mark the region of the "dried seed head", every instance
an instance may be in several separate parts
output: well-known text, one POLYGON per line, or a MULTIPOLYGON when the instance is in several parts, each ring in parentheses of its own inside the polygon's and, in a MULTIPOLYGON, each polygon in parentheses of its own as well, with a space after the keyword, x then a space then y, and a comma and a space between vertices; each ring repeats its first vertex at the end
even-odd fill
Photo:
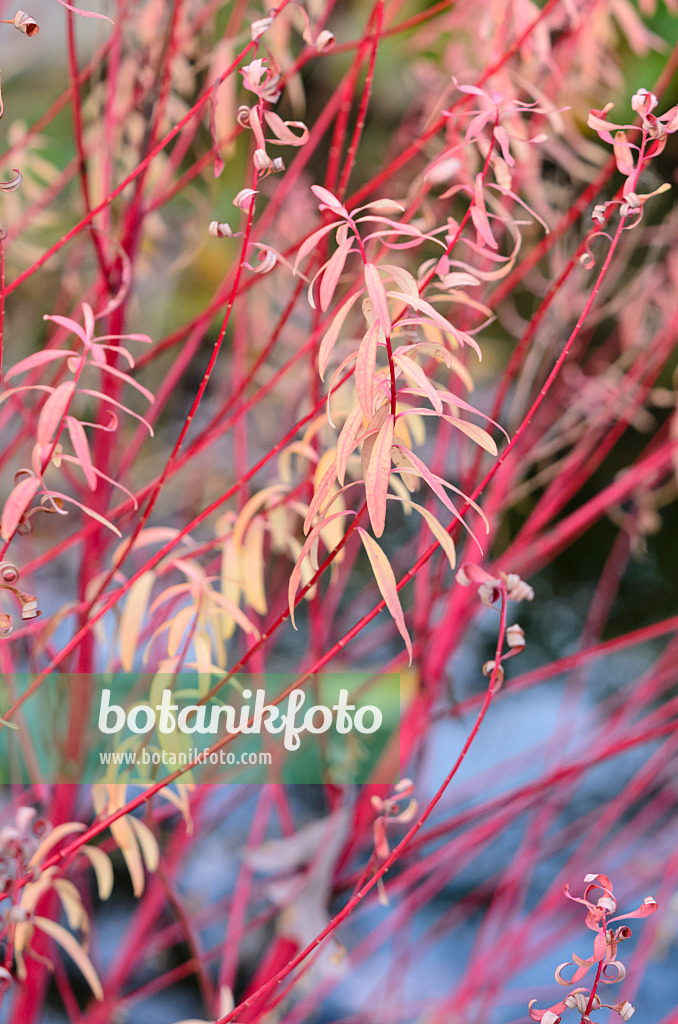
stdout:
POLYGON ((33 37, 39 33, 39 26, 35 20, 23 10, 18 10, 14 17, 14 25, 18 30, 29 37, 33 37))
POLYGON ((8 613, 0 613, 0 638, 5 638, 12 634, 12 620, 8 613))

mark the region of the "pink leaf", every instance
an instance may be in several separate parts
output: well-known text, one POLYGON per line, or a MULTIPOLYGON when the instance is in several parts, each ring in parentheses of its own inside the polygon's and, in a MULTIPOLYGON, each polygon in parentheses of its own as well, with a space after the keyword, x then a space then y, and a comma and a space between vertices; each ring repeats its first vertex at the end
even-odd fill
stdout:
POLYGON ((498 453, 496 444, 487 431, 475 424, 460 419, 456 417, 444 416, 444 420, 451 423, 475 442, 495 457, 498 453))
POLYGON ((422 368, 410 358, 395 353, 393 357, 395 363, 400 367, 407 377, 417 385, 431 402, 434 409, 438 414, 442 415, 443 407, 441 399, 436 389, 428 379, 422 368))
POLYGON ((151 404, 155 401, 155 397, 151 391, 139 383, 128 374, 106 363, 102 363, 99 368, 102 372, 107 373, 123 381, 131 386, 141 393, 151 404))
MULTIPOLYGON (((81 388, 78 393, 86 394, 111 404, 125 412, 142 423, 148 429, 150 436, 154 436, 153 428, 149 422, 143 417, 111 397, 93 389, 81 388)), ((112 430, 118 425, 116 420, 112 430)))
POLYGON ((49 444, 54 438, 74 394, 76 385, 72 380, 58 386, 47 399, 40 413, 37 426, 37 440, 39 444, 49 444))
POLYGON ((387 299, 387 294, 377 268, 374 264, 366 263, 364 270, 365 281, 375 317, 387 337, 391 334, 391 323, 387 299))
POLYGON ((333 460, 322 478, 316 488, 304 522, 304 532, 307 533, 310 528, 316 514, 320 511, 321 507, 335 482, 336 478, 336 461, 333 460))
POLYGON ((454 543, 450 535, 443 526, 428 509, 410 500, 394 495, 389 495, 392 500, 396 500, 413 508, 423 517, 430 529, 446 555, 452 570, 455 568, 456 556, 454 543))
POLYGON ((614 154, 617 167, 620 172, 627 176, 633 173, 635 168, 631 145, 627 141, 625 132, 620 130, 615 132, 614 141, 614 154))
POLYGON ((84 474, 88 485, 93 492, 96 489, 97 481, 96 475, 92 463, 89 445, 86 433, 80 421, 71 416, 65 416, 65 422, 74 450, 84 474))
POLYGON ((40 486, 40 482, 36 477, 30 476, 20 481, 10 493, 3 508, 0 531, 4 540, 9 541, 12 537, 23 516, 40 486))
POLYGON ((106 20, 112 24, 115 24, 110 18, 102 14, 81 9, 71 5, 64 0, 57 0, 60 4, 69 10, 84 17, 106 20))
POLYGON ((396 580, 391 566, 385 554, 375 540, 361 526, 357 528, 371 564, 374 575, 381 594, 399 632, 404 640, 411 664, 413 655, 411 641, 406 627, 403 613, 398 594, 396 580))
POLYGON ((366 418, 370 420, 373 414, 374 394, 374 382, 377 345, 379 333, 379 324, 375 321, 368 329, 362 340, 358 351, 355 372, 356 389, 360 405, 366 418))
POLYGON ((334 223, 325 226, 315 231, 305 239, 298 251, 294 265, 294 273, 296 273, 298 265, 314 248, 321 239, 331 231, 336 229, 337 225, 334 223))
POLYGON ((301 577, 301 570, 302 564, 312 545, 323 529, 331 522, 342 516, 355 515, 353 510, 342 510, 320 520, 309 533, 298 556, 289 581, 288 590, 288 601, 291 621, 294 628, 297 629, 294 616, 295 600, 301 577))
POLYGON ((295 121, 285 121, 277 114, 273 111, 269 110, 264 110, 264 116, 269 126, 276 136, 276 140, 267 140, 274 144, 288 145, 296 147, 302 146, 308 141, 309 135, 309 130, 303 122, 295 121), (292 127, 301 129, 301 135, 296 135, 291 129, 292 127))
POLYGON ((120 537, 123 537, 118 528, 114 526, 111 522, 91 508, 79 502, 75 499, 63 493, 55 491, 50 491, 50 496, 58 498, 65 502, 73 504, 86 514, 100 523, 105 526, 120 537))
POLYGON ((358 435, 363 422, 363 410, 359 404, 349 414, 344 423, 337 442, 337 477, 339 485, 343 487, 348 460, 355 447, 358 435))
POLYGON ((59 315, 45 315, 43 319, 53 322, 64 328, 68 331, 77 335, 86 346, 89 343, 90 339, 81 325, 71 318, 59 315))
POLYGON ((322 338, 319 349, 318 360, 319 375, 323 380, 330 354, 335 345, 342 327, 353 305, 361 293, 357 292, 344 302, 335 315, 329 327, 322 338))
POLYGON ((332 212, 345 217, 349 216, 348 212, 336 196, 324 187, 312 184, 311 189, 315 196, 332 212))
POLYGON ((411 450, 401 443, 396 441, 394 444, 405 456, 410 462, 418 474, 427 482, 430 487, 445 506, 454 516, 460 523, 464 522, 446 493, 441 481, 411 450))
POLYGON ((390 414, 378 433, 372 451, 365 480, 365 489, 368 511, 374 534, 379 538, 383 533, 385 522, 386 504, 391 466, 391 447, 393 439, 394 418, 390 414))
POLYGON ((658 905, 653 897, 646 897, 641 905, 637 910, 609 919, 608 923, 622 919, 633 918, 644 918, 651 915, 658 909, 658 905))
POLYGON ((5 380, 18 374, 26 372, 31 369, 44 365, 54 360, 74 355, 71 350, 67 350, 50 349, 38 352, 18 362, 5 373, 5 380))
POLYGON ((478 174, 475 181, 474 196, 474 204, 471 210, 471 216, 479 238, 487 245, 491 248, 496 250, 498 245, 492 233, 488 217, 486 211, 483 193, 483 182, 482 175, 478 174))
POLYGON ((320 307, 322 311, 326 311, 330 304, 339 279, 343 271, 346 260, 354 245, 354 238, 350 237, 338 247, 327 264, 320 286, 319 295, 320 307))
POLYGON ((516 163, 510 152, 509 145, 509 137, 508 133, 504 127, 499 125, 494 128, 494 137, 499 143, 502 151, 502 155, 505 161, 509 166, 513 166, 516 163))
POLYGON ((604 959, 607 949, 606 937, 605 933, 602 929, 596 933, 593 945, 593 958, 595 962, 597 962, 604 959))

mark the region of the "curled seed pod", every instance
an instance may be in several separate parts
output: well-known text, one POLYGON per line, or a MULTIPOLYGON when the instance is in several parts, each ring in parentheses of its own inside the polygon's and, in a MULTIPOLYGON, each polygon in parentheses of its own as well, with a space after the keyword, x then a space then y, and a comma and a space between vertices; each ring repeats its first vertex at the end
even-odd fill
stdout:
POLYGON ((250 188, 244 188, 233 198, 233 205, 243 210, 249 210, 252 205, 254 198, 258 193, 257 191, 250 188))
POLYGON ((324 30, 319 33, 315 43, 317 52, 321 53, 329 51, 334 48, 336 41, 335 36, 329 30, 324 30))
POLYGON ((234 237, 232 230, 228 224, 214 220, 210 223, 208 231, 212 237, 220 238, 227 237, 231 238, 234 237))
POLYGON ((20 575, 19 571, 15 565, 8 561, 0 562, 0 579, 2 583, 13 584, 17 582, 20 575))
POLYGON ((269 16, 252 22, 250 28, 252 42, 258 39, 266 32, 273 22, 273 16, 269 16))
POLYGON ((33 37, 39 33, 39 26, 35 19, 22 10, 18 10, 14 16, 13 23, 18 30, 29 37, 33 37))
POLYGON ((22 606, 21 615, 23 620, 28 620, 38 617, 41 613, 37 606, 37 598, 33 595, 27 593, 21 592, 19 594, 19 600, 22 606))
POLYGON ((259 148, 255 150, 253 158, 254 165, 257 170, 269 173, 273 166, 273 160, 268 155, 264 149, 259 148))
MULTIPOLYGON (((504 681, 505 676, 503 666, 500 664, 496 666, 496 679, 494 693, 500 688, 504 681)), ((482 667, 482 671, 483 675, 490 679, 495 669, 495 660, 488 660, 482 667)))
POLYGON ((507 595, 512 600, 520 602, 525 600, 532 601, 534 597, 534 591, 531 586, 521 579, 519 575, 514 573, 510 573, 505 576, 507 595))
POLYGON ((254 273, 265 274, 271 271, 277 265, 277 255, 271 250, 263 247, 258 254, 258 263, 255 265, 247 264, 254 273))
POLYGON ((250 108, 246 105, 241 105, 237 111, 236 120, 239 126, 245 128, 250 126, 250 108))
POLYGON ((15 191, 22 185, 22 175, 20 171, 14 168, 15 177, 9 181, 5 182, 0 182, 0 190, 6 192, 15 191))
POLYGON ((524 631, 520 625, 516 623, 507 628, 506 633, 506 640, 508 647, 523 650, 526 644, 524 631))
POLYGON ((623 1020, 628 1021, 635 1011, 635 1007, 627 1000, 614 1005, 612 1008, 621 1016, 623 1020))

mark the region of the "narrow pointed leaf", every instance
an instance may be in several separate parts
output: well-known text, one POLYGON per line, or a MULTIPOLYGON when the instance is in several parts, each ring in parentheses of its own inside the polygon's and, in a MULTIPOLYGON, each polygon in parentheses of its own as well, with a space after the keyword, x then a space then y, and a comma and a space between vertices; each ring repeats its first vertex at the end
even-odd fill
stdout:
POLYGON ((391 323, 387 299, 387 294, 377 268, 374 264, 366 263, 364 270, 365 281, 373 312, 385 335, 390 337, 391 329, 391 323))
POLYGON ((354 245, 354 238, 350 237, 339 246, 332 256, 327 265, 320 285, 319 296, 320 307, 322 311, 326 311, 330 305, 339 279, 343 271, 346 260, 354 245))
POLYGON ((391 566, 385 554, 376 541, 362 527, 356 527, 359 533, 372 567, 376 581, 385 603, 404 641, 409 657, 409 663, 412 663, 412 646, 398 594, 396 580, 391 566))
POLYGON ((345 321, 351 309, 361 292, 356 292, 345 301, 335 315, 329 327, 322 338, 319 349, 318 360, 318 368, 321 379, 324 380, 324 376, 329 358, 345 321))
POLYGON ((42 409, 38 420, 37 431, 36 430, 38 444, 49 444, 56 434, 75 391, 75 382, 69 381, 58 386, 47 399, 42 409))
POLYGON ((365 480, 365 489, 368 511, 374 535, 380 537, 383 533, 385 523, 386 505, 388 486, 391 469, 391 447, 393 439, 394 418, 390 414, 380 429, 373 447, 365 480))
POLYGON ((374 382, 378 339, 379 335, 379 325, 376 320, 367 330, 362 340, 358 351, 355 372, 355 380, 357 393, 360 405, 364 415, 368 420, 372 418, 374 403, 374 382))
POLYGON ((89 445, 85 430, 80 421, 74 417, 66 415, 65 420, 66 425, 74 450, 84 474, 90 490, 95 491, 97 484, 97 477, 93 467, 89 445))
POLYGON ((60 925, 50 919, 35 914, 31 922, 48 935, 66 951, 76 964, 89 984, 90 988, 97 999, 101 1001, 104 997, 102 986, 94 967, 90 959, 71 933, 60 925))
POLYGON ((358 435, 363 422, 363 408, 358 404, 351 412, 344 423, 337 442, 337 478, 339 483, 343 488, 348 460, 355 447, 358 435))
POLYGON ((8 379, 18 374, 26 372, 31 369, 44 365, 49 362, 74 355, 72 350, 52 349, 48 349, 36 353, 18 362, 6 372, 5 379, 8 379))
POLYGON ((36 478, 31 476, 20 481, 9 494, 3 509, 1 523, 1 532, 3 540, 9 541, 13 535, 23 516, 40 486, 40 481, 36 478))

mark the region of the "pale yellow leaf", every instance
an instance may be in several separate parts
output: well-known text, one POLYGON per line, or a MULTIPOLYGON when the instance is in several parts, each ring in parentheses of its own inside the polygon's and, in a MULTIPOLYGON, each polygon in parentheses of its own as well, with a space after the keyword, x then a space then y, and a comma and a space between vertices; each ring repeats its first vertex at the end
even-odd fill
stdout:
POLYGON ((107 900, 110 896, 113 888, 114 880, 114 874, 110 858, 103 850, 98 847, 84 845, 80 851, 90 861, 95 873, 99 898, 103 901, 107 900))
POLYGON ((33 854, 29 862, 29 867, 39 864, 45 857, 48 852, 62 839, 66 836, 76 832, 81 832, 87 830, 84 824, 76 822, 66 822, 54 828, 41 842, 33 854))
POLYGON ((146 824, 142 821, 134 816, 130 816, 129 821, 136 834, 137 839, 142 852, 145 863, 149 872, 153 872, 157 869, 159 861, 159 848, 155 837, 146 824))
POLYGON ((86 979, 93 993, 98 1000, 103 1000, 104 995, 102 986, 91 960, 73 936, 63 927, 50 919, 39 916, 35 916, 33 920, 34 925, 38 927, 60 945, 74 961, 86 979))
POLYGON ((132 672, 141 628, 146 614, 148 603, 155 578, 155 574, 149 571, 142 574, 130 587, 122 614, 119 627, 120 649, 120 658, 123 671, 132 672))

